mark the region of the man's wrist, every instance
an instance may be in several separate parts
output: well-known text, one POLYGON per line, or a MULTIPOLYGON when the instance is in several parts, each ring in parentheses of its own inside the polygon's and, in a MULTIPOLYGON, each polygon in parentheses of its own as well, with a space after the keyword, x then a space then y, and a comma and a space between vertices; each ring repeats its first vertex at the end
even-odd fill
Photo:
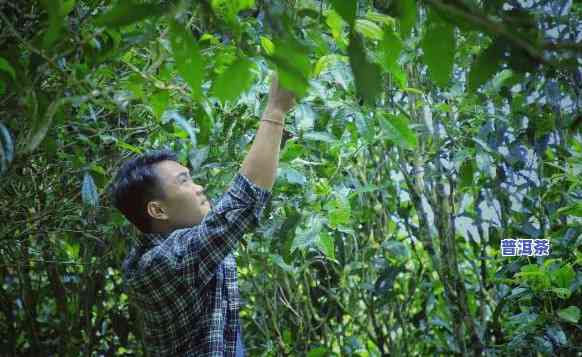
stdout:
POLYGON ((263 114, 262 118, 264 118, 278 121, 282 123, 284 122, 285 112, 282 110, 276 107, 268 105, 264 113, 263 114))

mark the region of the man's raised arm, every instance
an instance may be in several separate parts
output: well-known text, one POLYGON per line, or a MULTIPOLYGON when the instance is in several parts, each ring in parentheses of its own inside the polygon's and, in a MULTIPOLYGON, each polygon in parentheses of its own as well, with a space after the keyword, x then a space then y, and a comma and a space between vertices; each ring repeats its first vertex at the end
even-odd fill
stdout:
POLYGON ((289 91, 281 87, 278 81, 277 76, 273 76, 266 108, 262 116, 256 136, 249 152, 243 161, 240 172, 255 184, 260 187, 268 190, 272 189, 276 176, 285 115, 294 104, 294 95, 289 91))

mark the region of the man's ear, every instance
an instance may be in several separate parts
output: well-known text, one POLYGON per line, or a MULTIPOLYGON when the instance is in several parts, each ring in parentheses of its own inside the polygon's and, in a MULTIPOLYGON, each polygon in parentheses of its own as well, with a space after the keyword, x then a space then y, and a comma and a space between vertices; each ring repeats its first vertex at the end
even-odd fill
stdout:
POLYGON ((160 201, 151 201, 147 204, 146 208, 148 215, 153 218, 161 220, 166 220, 169 218, 167 212, 167 210, 160 201))

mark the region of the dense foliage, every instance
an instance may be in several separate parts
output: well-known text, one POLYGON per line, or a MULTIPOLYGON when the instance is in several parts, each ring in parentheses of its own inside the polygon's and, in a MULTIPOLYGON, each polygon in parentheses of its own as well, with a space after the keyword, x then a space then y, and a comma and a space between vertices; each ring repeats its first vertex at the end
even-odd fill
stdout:
POLYGON ((197 1, 26 0, 0 2, 0 355, 142 355, 140 315, 122 290, 121 263, 138 232, 111 206, 107 190, 119 164, 132 154, 163 147, 172 148, 191 169, 194 180, 216 197, 227 187, 250 145, 266 100, 269 72, 277 71, 282 84, 301 97, 288 122, 277 181, 260 230, 246 238, 237 252, 246 347, 250 356, 523 355, 574 355, 582 353, 582 223, 581 46, 581 3, 569 0, 485 0, 461 1, 431 0, 203 0, 197 1), (550 256, 501 256, 500 240, 507 239, 549 239, 550 256))

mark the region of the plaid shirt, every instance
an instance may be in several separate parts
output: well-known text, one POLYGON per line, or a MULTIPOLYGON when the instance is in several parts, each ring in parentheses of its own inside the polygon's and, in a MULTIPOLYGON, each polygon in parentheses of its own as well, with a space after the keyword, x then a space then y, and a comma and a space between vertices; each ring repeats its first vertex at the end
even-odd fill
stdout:
POLYGON ((243 235, 257 227, 261 213, 271 195, 270 191, 257 186, 239 172, 234 178, 232 186, 222 196, 198 225, 163 234, 143 234, 138 240, 123 263, 123 274, 125 287, 129 295, 144 314, 144 343, 150 356, 234 356, 236 343, 240 305, 236 262, 232 253, 243 235))

